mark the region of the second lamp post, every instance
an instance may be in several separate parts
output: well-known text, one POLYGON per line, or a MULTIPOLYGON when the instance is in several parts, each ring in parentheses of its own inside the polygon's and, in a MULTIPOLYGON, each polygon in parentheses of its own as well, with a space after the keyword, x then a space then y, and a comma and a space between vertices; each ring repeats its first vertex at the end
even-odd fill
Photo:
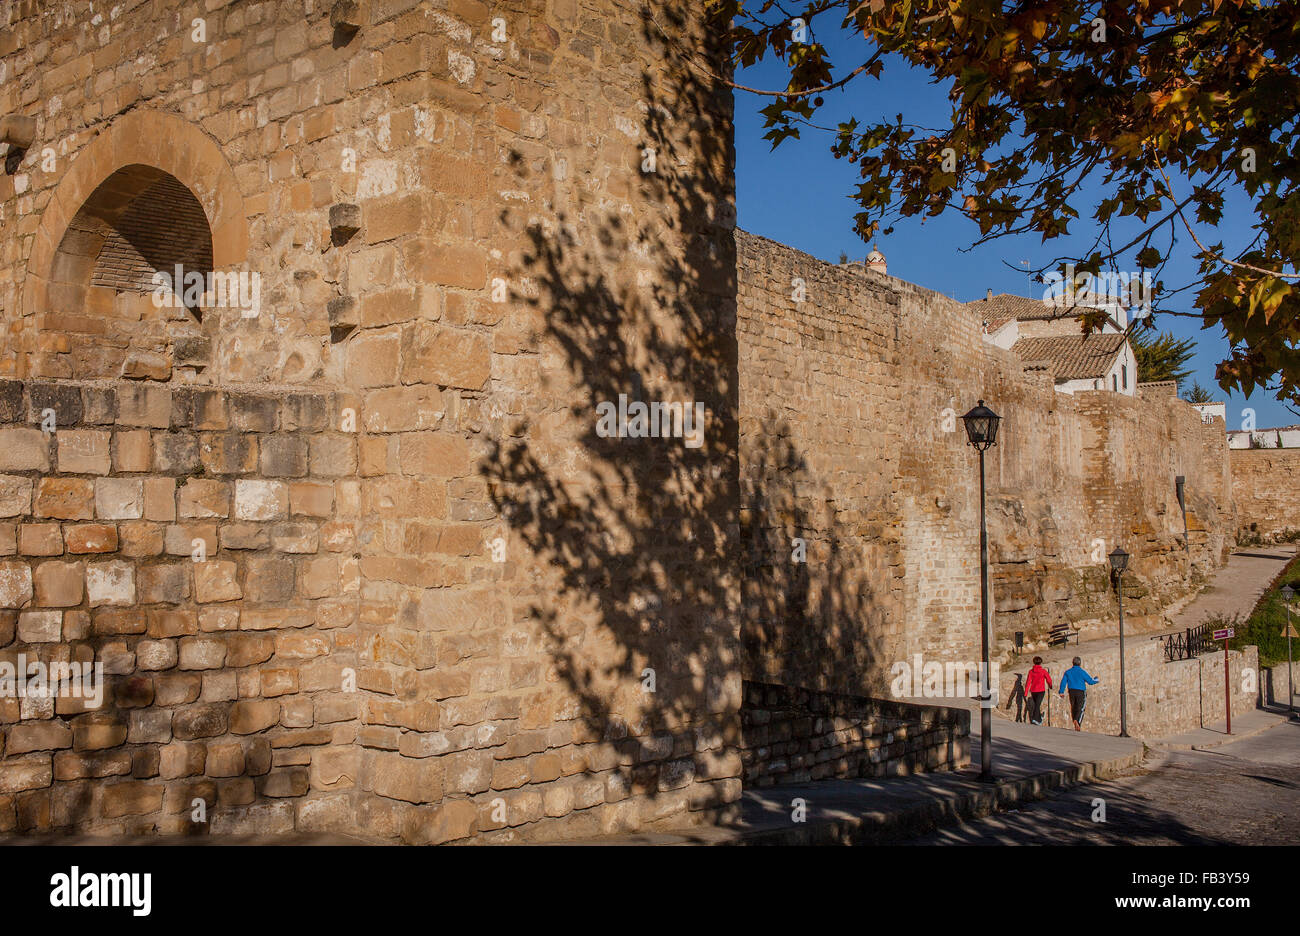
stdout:
POLYGON ((990 674, 991 614, 989 597, 988 550, 985 498, 985 451, 996 443, 1000 417, 979 400, 977 406, 962 417, 968 437, 968 443, 979 451, 980 479, 980 563, 981 585, 981 632, 982 662, 980 682, 981 728, 981 768, 980 779, 987 782, 994 780, 991 765, 991 699, 990 674))
POLYGON ((1126 688, 1125 671, 1123 597, 1122 577, 1127 568, 1130 554, 1118 546, 1108 557, 1115 576, 1119 610, 1119 651, 1120 673, 1120 737, 1128 737, 1126 715, 1126 688))

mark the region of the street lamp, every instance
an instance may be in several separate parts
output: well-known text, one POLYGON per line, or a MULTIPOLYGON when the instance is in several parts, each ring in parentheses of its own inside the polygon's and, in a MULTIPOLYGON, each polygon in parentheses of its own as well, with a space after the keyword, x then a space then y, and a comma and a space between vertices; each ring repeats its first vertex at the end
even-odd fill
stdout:
POLYGON ((1001 417, 985 406, 983 400, 979 400, 977 405, 962 417, 968 437, 968 443, 979 451, 980 483, 980 555, 981 577, 981 643, 982 649, 981 688, 981 771, 979 779, 986 782, 993 781, 991 762, 991 690, 989 682, 991 631, 991 612, 989 599, 988 540, 986 523, 985 452, 996 443, 996 437, 1001 417))
POLYGON ((1292 656, 1292 640, 1293 628, 1291 622, 1291 602, 1295 597, 1296 593, 1289 583, 1282 588, 1280 592, 1287 610, 1287 626, 1286 631, 1288 651, 1288 712, 1291 719, 1296 718, 1294 703, 1293 677, 1292 672, 1293 663, 1292 656))
POLYGON ((1129 554, 1118 545, 1108 558, 1117 580, 1117 591, 1119 614, 1119 648, 1120 670, 1120 737, 1127 737, 1125 661, 1124 646, 1124 621, 1122 600, 1123 596, 1122 587, 1122 577, 1128 566, 1129 554))

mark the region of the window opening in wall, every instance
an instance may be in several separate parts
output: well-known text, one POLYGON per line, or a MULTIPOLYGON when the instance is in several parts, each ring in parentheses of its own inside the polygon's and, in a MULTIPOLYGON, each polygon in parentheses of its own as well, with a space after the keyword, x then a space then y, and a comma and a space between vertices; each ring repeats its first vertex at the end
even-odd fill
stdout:
MULTIPOLYGON (((52 281, 86 291, 78 299, 89 301, 98 290, 113 296, 123 293, 153 294, 157 288, 155 274, 162 273, 173 283, 177 268, 206 275, 213 271, 212 234, 203 207, 193 193, 174 176, 150 166, 132 165, 118 170, 102 182, 83 204, 66 229, 56 253, 52 281)), ((197 303, 190 301, 185 304, 196 317, 201 313, 197 303)))

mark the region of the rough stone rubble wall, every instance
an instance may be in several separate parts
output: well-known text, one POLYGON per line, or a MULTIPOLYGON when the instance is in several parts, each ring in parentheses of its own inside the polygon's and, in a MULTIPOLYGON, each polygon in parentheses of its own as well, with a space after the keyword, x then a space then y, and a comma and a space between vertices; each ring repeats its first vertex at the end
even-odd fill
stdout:
MULTIPOLYGON (((353 538, 341 553, 280 555, 274 524, 296 522, 291 481, 274 477, 286 517, 264 523, 271 542, 244 554, 217 540, 206 567, 176 553, 175 592, 150 592, 153 606, 70 604, 50 653, 102 625, 145 629, 111 636, 122 681, 153 682, 154 702, 137 699, 112 727, 64 747, 63 719, 5 710, 4 743, 32 717, 52 730, 4 750, 0 819, 9 828, 281 830, 326 828, 418 842, 552 838, 702 821, 740 796, 736 584, 726 527, 734 519, 736 471, 733 206, 730 95, 700 85, 680 50, 705 48, 694 5, 656 4, 531 0, 496 9, 476 0, 368 0, 359 32, 340 41, 324 2, 207 2, 194 9, 130 0, 109 7, 0 1, 0 112, 36 115, 38 140, 13 174, 0 174, 0 374, 22 380, 100 381, 122 401, 149 392, 120 377, 215 388, 218 401, 265 386, 355 401, 354 469, 334 486, 353 538), (261 312, 155 309, 147 296, 96 292, 82 305, 55 278, 51 261, 67 223, 100 182, 124 162, 163 168, 195 192, 213 229, 214 263, 262 277, 261 312), (595 439, 595 406, 625 393, 649 400, 704 402, 709 415, 704 448, 686 450, 680 440, 595 439), (240 681, 284 652, 313 653, 299 668, 299 693, 324 693, 345 665, 356 667, 355 715, 339 723, 240 681), (344 624, 288 601, 264 608, 248 596, 273 569, 293 568, 293 602, 330 603, 296 591, 334 560, 356 613, 344 624), (183 789, 154 766, 167 744, 199 745, 208 758, 166 768, 218 788, 207 827, 172 818, 183 789), (69 782, 50 774, 90 756, 101 773, 86 812, 55 807, 69 782), (357 205, 360 230, 335 238, 329 209, 357 205), (211 719, 177 733, 178 706, 210 706, 211 719), (270 649, 271 658, 234 666, 230 643, 270 649), (198 581, 221 570, 223 602, 201 602, 198 581), (249 735, 228 733, 236 705, 259 712, 249 735), (198 669, 188 646, 227 654, 219 670, 198 669), (248 633, 215 614, 217 606, 268 628, 248 633), (305 733, 318 741, 280 752, 275 739, 305 733), (163 641, 145 656, 166 669, 140 670, 138 643, 163 641), (343 762, 317 769, 324 736, 343 762), (163 678, 190 688, 157 696, 163 678), (492 39, 497 15, 505 19, 506 40, 492 39)), ((172 434, 215 432, 158 410, 158 425, 95 423, 111 454, 105 475, 59 472, 59 434, 41 439, 29 392, 13 431, 52 460, 16 468, 14 524, 47 525, 41 482, 76 493, 73 524, 117 527, 113 559, 16 555, 18 568, 117 564, 139 592, 163 560, 125 555, 141 522, 95 514, 93 491, 176 484, 177 527, 216 521, 180 513, 199 492, 238 511, 239 482, 272 480, 258 460, 216 475, 177 463, 119 476, 111 452, 141 428, 165 452, 172 434)), ((52 608, 23 590, 7 612, 46 614, 20 634, 54 636, 52 608)), ((233 422, 264 453, 296 442, 233 422)))
POLYGON ((738 232, 741 405, 742 540, 745 551, 744 668, 746 679, 860 694, 886 694, 889 667, 918 653, 926 660, 979 660, 978 465, 959 418, 981 398, 1003 417, 997 443, 987 454, 989 524, 997 657, 1011 649, 1014 631, 1024 631, 1031 649, 1054 622, 1113 618, 1115 605, 1104 558, 1117 543, 1134 555, 1126 585, 1126 611, 1136 625, 1225 559, 1233 523, 1226 446, 1221 426, 1204 426, 1194 408, 1164 393, 1140 399, 1104 392, 1058 394, 1046 378, 1024 373, 1014 355, 983 343, 975 316, 951 299, 894 278, 837 267, 762 238, 738 232), (1173 478, 1186 475, 1191 554, 1186 555, 1173 478), (797 538, 805 541, 807 562, 796 562, 797 538), (804 282, 806 299, 795 303, 796 277, 804 282))
POLYGON ((956 707, 919 705, 758 683, 744 683, 744 780, 747 787, 809 782, 820 779, 899 776, 928 771, 957 769, 969 763, 970 712, 956 707))
POLYGON ((1275 539, 1300 530, 1300 449, 1234 449, 1229 453, 1234 500, 1237 504, 1237 534, 1244 542, 1275 539))

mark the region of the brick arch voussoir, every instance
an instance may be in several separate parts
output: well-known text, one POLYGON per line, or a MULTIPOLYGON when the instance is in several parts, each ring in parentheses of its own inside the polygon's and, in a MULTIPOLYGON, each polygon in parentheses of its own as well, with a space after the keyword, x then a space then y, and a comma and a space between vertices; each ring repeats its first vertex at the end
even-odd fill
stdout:
POLYGON ((134 110, 115 120, 76 156, 43 213, 27 265, 21 310, 24 315, 38 311, 39 299, 50 280, 55 257, 64 232, 79 209, 102 182, 122 167, 139 164, 163 170, 186 185, 202 205, 212 233, 214 269, 237 269, 246 262, 249 242, 247 219, 237 181, 218 144, 193 123, 162 111, 134 110))

